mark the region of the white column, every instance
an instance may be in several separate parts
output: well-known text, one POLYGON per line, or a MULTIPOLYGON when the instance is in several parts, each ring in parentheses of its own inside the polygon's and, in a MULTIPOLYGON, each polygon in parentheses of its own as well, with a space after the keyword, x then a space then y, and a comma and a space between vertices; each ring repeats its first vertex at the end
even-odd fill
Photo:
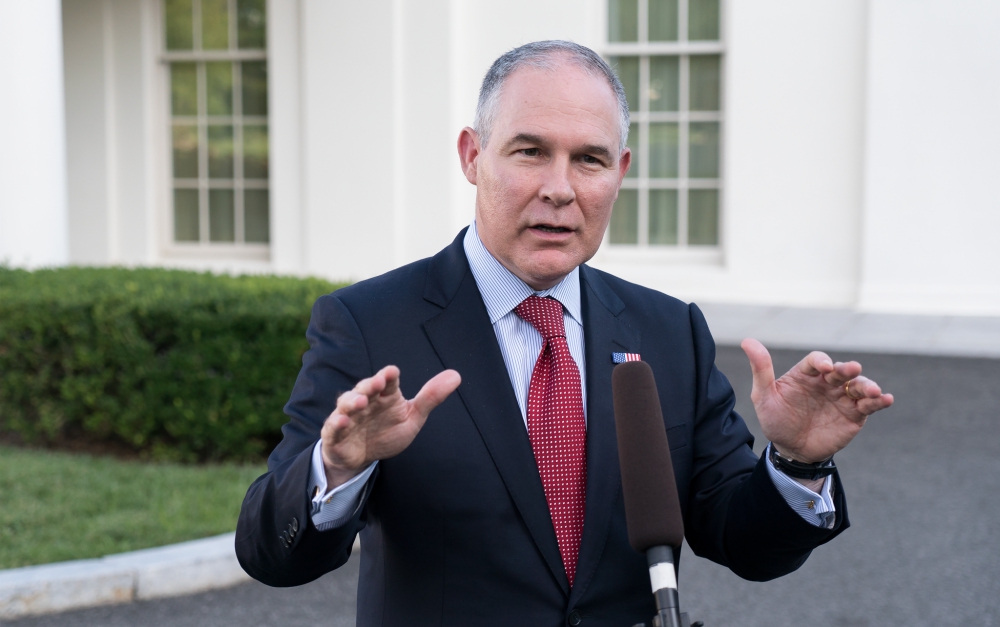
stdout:
POLYGON ((301 38, 299 1, 269 0, 267 4, 267 35, 269 87, 268 92, 271 169, 270 190, 270 244, 272 268, 279 273, 297 274, 304 271, 307 257, 302 187, 303 168, 301 139, 303 128, 301 121, 300 44, 301 38))
POLYGON ((61 5, 59 0, 0 0, 0 263, 33 267, 66 263, 68 259, 68 231, 61 5))

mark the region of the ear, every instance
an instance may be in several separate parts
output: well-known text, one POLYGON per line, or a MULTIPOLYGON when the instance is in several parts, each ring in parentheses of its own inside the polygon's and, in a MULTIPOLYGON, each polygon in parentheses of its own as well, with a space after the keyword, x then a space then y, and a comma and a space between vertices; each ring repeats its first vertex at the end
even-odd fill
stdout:
POLYGON ((631 163, 631 150, 627 148, 621 152, 619 163, 619 186, 620 186, 630 167, 631 163))
POLYGON ((465 127, 460 133, 457 145, 462 170, 469 182, 475 186, 477 183, 477 160, 480 153, 480 140, 478 135, 475 130, 469 127, 465 127))

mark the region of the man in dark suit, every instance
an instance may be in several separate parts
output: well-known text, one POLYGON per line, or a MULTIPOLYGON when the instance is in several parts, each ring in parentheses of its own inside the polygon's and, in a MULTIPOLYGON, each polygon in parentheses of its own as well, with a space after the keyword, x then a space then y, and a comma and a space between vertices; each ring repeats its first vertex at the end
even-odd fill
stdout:
POLYGON ((632 625, 654 614, 645 559, 627 544, 611 395, 613 355, 640 354, 656 375, 689 544, 697 552, 755 581, 775 578, 799 568, 812 550, 848 527, 844 494, 830 459, 857 434, 868 415, 892 403, 855 363, 834 363, 823 353, 812 353, 776 382, 766 349, 752 339, 744 342, 754 373, 753 402, 775 455, 753 456, 751 435, 735 411, 733 389, 714 365, 714 342, 698 308, 582 265, 598 250, 631 155, 625 144, 629 115, 622 88, 609 67, 591 50, 565 42, 537 42, 498 58, 484 81, 474 128, 463 129, 458 145, 463 171, 477 189, 476 221, 439 254, 317 300, 307 335, 311 346, 289 402, 283 440, 269 458, 269 471, 249 488, 237 530, 237 554, 248 574, 272 586, 304 584, 345 563, 360 531, 362 551, 358 601, 358 625, 632 625))

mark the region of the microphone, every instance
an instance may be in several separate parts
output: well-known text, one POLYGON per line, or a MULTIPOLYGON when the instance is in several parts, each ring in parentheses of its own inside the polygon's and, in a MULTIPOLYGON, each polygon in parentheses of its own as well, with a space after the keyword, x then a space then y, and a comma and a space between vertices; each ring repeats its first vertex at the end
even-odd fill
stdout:
POLYGON ((670 452, 654 377, 650 366, 644 361, 620 363, 614 370, 612 378, 613 400, 627 529, 630 544, 635 550, 646 554, 657 613, 652 624, 657 627, 689 627, 685 616, 683 622, 679 607, 673 549, 681 546, 684 534, 683 523, 670 452))

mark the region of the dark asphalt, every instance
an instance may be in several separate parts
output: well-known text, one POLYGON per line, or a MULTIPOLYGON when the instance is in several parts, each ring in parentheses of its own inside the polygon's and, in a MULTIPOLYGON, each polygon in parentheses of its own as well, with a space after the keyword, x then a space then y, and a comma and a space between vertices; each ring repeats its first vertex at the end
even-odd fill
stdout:
MULTIPOLYGON (((896 406, 872 418, 857 439, 836 458, 846 487, 852 527, 828 546, 820 547, 799 572, 769 583, 744 582, 723 568, 685 552, 680 565, 681 602, 693 618, 703 620, 708 627, 774 627, 798 625, 813 627, 938 626, 1000 626, 1000 441, 1000 360, 988 360, 832 353, 835 359, 857 358, 870 376, 896 397, 896 406)), ((309 585, 294 589, 271 589, 256 583, 194 596, 31 618, 9 623, 21 627, 113 627, 139 625, 154 627, 353 626, 357 564, 354 558, 346 567, 309 585)), ((731 378, 740 399, 739 410, 759 435, 749 396, 750 378, 748 362, 739 349, 725 348, 719 351, 718 366, 731 378)), ((805 354, 798 351, 775 351, 776 368, 782 373, 805 354)))

